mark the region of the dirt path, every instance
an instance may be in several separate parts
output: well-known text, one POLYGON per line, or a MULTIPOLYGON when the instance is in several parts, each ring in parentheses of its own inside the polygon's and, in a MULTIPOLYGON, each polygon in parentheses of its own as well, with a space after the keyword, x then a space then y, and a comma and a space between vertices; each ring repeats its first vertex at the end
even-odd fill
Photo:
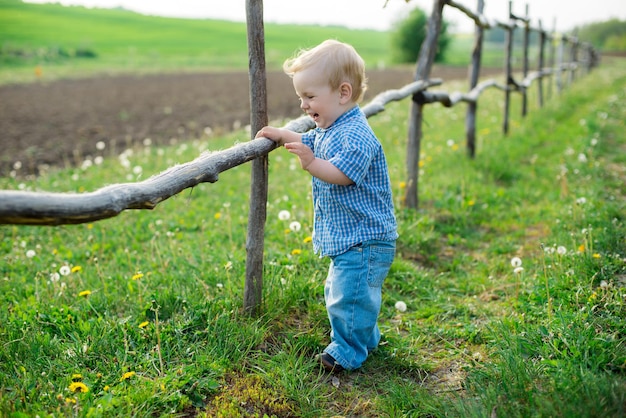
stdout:
MULTIPOLYGON (((96 144, 102 140, 107 146, 104 153, 119 152, 148 138, 155 144, 164 144, 175 141, 202 137, 208 127, 215 133, 232 130, 233 126, 249 124, 248 74, 242 73, 171 74, 161 75, 104 77, 22 85, 0 86, 0 176, 8 175, 18 161, 20 175, 36 174, 50 166, 67 166, 81 163, 85 157, 98 155, 96 144)), ((268 73, 267 87, 269 115, 270 119, 293 118, 301 114, 296 96, 292 88, 290 79, 281 72, 268 73)), ((412 81, 412 69, 368 71, 369 87, 365 102, 382 91, 400 87, 412 81)), ((451 80, 466 77, 466 69, 434 68, 433 77, 451 80)))

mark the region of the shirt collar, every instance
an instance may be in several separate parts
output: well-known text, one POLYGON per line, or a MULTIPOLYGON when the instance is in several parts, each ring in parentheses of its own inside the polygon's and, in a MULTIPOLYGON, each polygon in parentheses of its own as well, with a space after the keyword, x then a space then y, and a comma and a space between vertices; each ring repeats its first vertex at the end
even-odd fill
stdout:
POLYGON ((329 131, 338 126, 357 115, 360 111, 359 105, 355 105, 354 107, 345 112, 336 119, 328 128, 324 128, 316 127, 315 130, 320 133, 323 133, 329 131))

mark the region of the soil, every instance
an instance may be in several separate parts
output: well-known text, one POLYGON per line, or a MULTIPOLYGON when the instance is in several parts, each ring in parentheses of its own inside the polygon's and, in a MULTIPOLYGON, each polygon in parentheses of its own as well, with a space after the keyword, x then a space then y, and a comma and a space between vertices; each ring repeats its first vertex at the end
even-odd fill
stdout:
MULTIPOLYGON (((108 155, 142 143, 149 138, 154 145, 166 144, 191 138, 202 138, 210 130, 215 135, 249 124, 249 82, 247 72, 233 73, 222 73, 107 76, 92 78, 0 86, 0 176, 6 176, 19 165, 18 175, 40 174, 50 167, 78 165, 88 156, 108 155), (100 140, 106 144, 104 151, 99 151, 96 145, 100 140)), ((268 111, 270 120, 299 117, 301 113, 290 79, 281 72, 268 72, 267 77, 268 111)), ((413 81, 413 69, 368 70, 369 87, 364 103, 382 91, 401 87, 413 81)), ((444 68, 434 67, 432 76, 446 81, 466 78, 467 70, 463 68, 444 68)))

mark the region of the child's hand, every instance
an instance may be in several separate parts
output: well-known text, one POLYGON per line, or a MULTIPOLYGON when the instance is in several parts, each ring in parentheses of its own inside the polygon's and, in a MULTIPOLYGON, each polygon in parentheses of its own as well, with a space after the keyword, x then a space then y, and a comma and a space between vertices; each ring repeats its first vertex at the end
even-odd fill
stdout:
POLYGON ((315 159, 314 155, 311 149, 307 146, 301 143, 295 142, 285 144, 285 148, 290 152, 298 156, 302 169, 307 170, 310 165, 315 159))
POLYGON ((280 144, 282 143, 282 129, 269 126, 266 126, 259 130, 255 136, 255 138, 259 138, 264 137, 269 139, 280 144))

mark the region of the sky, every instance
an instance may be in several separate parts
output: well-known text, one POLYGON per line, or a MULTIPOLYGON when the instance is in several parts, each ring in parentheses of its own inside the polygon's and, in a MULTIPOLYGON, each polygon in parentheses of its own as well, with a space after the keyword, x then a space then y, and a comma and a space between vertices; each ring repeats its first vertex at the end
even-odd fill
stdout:
MULTIPOLYGON (((429 14, 434 0, 338 0, 320 0, 310 1, 288 0, 263 0, 264 22, 331 25, 340 25, 352 28, 363 28, 381 30, 388 30, 414 7, 420 7, 429 14)), ((616 18, 626 21, 626 0, 515 0, 513 4, 513 14, 524 16, 527 4, 532 24, 536 27, 540 18, 544 29, 555 29, 560 32, 568 31, 579 25, 616 18)), ((88 7, 110 8, 119 6, 144 14, 171 17, 224 19, 245 22, 245 0, 53 0, 64 5, 82 5, 88 7)), ((474 23, 455 8, 445 7, 444 18, 453 23, 456 32, 472 32, 474 23)), ((507 21, 509 0, 486 0, 484 13, 488 18, 507 21)), ((477 0, 455 0, 470 9, 476 8, 477 0)), ((25 0, 32 3, 44 3, 50 0, 25 0)))

